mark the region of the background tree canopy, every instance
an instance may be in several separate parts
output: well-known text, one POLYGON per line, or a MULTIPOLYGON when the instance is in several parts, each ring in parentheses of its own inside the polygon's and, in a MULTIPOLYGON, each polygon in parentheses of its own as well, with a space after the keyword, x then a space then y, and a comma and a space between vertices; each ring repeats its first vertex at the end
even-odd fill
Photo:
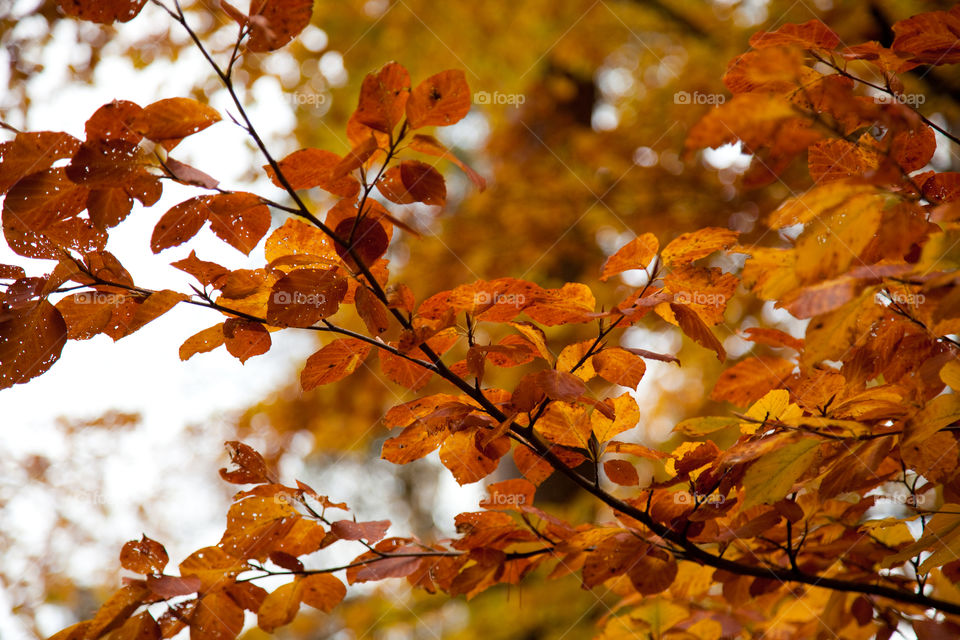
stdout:
POLYGON ((960 11, 950 3, 908 2, 484 2, 254 0, 249 4, 63 0, 0 8, 8 91, 0 100, 5 136, 0 151, 5 246, 0 251, 0 382, 6 455, 0 465, 0 636, 65 638, 190 637, 698 638, 954 636, 960 623, 957 473, 957 262, 960 11))

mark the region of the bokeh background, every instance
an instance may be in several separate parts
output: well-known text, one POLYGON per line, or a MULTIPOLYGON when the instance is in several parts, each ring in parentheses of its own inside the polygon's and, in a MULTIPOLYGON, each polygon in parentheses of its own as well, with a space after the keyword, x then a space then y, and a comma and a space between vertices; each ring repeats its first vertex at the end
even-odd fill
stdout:
MULTIPOLYGON (((604 258, 639 233, 654 232, 663 244, 685 231, 709 225, 736 228, 747 243, 777 244, 781 239, 764 231, 761 220, 780 200, 810 183, 802 162, 769 184, 747 190, 741 182, 750 160, 734 146, 690 156, 682 149, 687 130, 723 96, 722 72, 755 31, 819 17, 851 45, 874 39, 889 45, 892 22, 953 3, 904 0, 592 0, 441 2, 424 0, 316 0, 312 25, 295 42, 272 55, 245 55, 235 77, 251 118, 277 158, 307 145, 342 153, 349 148, 344 132, 364 75, 393 59, 408 67, 415 82, 446 68, 464 70, 476 104, 465 120, 438 136, 488 179, 489 188, 480 194, 456 168, 443 166, 450 196, 444 209, 415 205, 398 209, 424 237, 403 236, 391 247, 392 275, 411 286, 418 299, 475 279, 510 276, 556 287, 567 281, 595 282, 604 258)), ((285 479, 301 478, 331 498, 348 502, 360 519, 390 518, 394 535, 451 536, 454 513, 475 509, 483 487, 458 485, 434 457, 400 468, 379 460, 385 410, 411 396, 368 367, 350 378, 347 385, 300 392, 298 370, 318 345, 313 335, 278 334, 270 353, 241 364, 221 350, 181 363, 176 350, 185 338, 219 320, 214 313, 183 306, 116 344, 104 335, 69 345, 49 374, 0 393, 0 639, 43 637, 91 613, 122 579, 117 553, 123 542, 144 533, 166 545, 173 561, 218 539, 232 491, 216 473, 226 462, 222 441, 240 438, 262 451, 285 479)), ((163 97, 190 96, 230 113, 230 100, 184 32, 152 3, 131 23, 106 27, 65 19, 54 2, 0 0, 0 120, 17 129, 64 131, 81 136, 85 119, 103 103, 122 98, 144 105, 163 97)), ((402 583, 355 591, 334 614, 303 615, 280 635, 293 638, 575 638, 592 636, 616 598, 581 590, 576 580, 549 581, 537 574, 518 588, 493 588, 470 603, 408 591, 402 583)), ((684 343, 675 331, 641 323, 623 336, 629 345, 682 356, 683 366, 652 362, 637 393, 644 419, 627 437, 654 446, 669 439, 675 422, 710 409, 707 396, 719 369, 712 353, 684 343)), ((147 246, 153 226, 166 209, 194 193, 172 184, 156 207, 136 211, 112 234, 109 248, 144 287, 187 289, 187 276, 168 265, 191 250, 233 268, 255 264, 260 250, 245 258, 204 232, 191 243, 154 257, 147 246)), ((244 188, 283 201, 285 196, 267 181, 250 140, 227 119, 178 146, 176 157, 217 177, 225 188, 244 188)), ((927 95, 920 111, 942 125, 959 122, 960 78, 940 69, 906 77, 905 92, 927 95)), ((222 60, 229 54, 237 29, 213 1, 183 2, 191 23, 222 60)), ((727 311, 728 324, 776 326, 801 335, 804 326, 767 305, 736 302, 727 311)), ((601 517, 595 504, 559 483, 538 493, 571 519, 601 517)), ((604 290, 607 304, 641 281, 629 272, 604 290)), ((745 353, 751 345, 721 327, 731 358, 745 353)), ((958 160, 942 153, 933 160, 937 170, 957 169, 958 160)), ((332 203, 313 190, 309 203, 320 211, 332 203)), ((563 329, 550 338, 576 341, 575 329, 563 329)), ((27 273, 45 273, 52 265, 34 261, 27 273)), ((23 263, 4 246, 0 261, 23 263)), ((511 475, 506 461, 492 480, 511 475)))

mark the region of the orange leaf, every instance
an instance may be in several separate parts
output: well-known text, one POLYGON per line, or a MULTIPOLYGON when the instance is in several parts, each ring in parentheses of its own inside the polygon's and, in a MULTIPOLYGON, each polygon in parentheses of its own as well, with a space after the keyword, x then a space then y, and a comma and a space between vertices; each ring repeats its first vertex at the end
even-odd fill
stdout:
POLYGON ((344 158, 333 167, 328 175, 328 180, 339 180, 346 176, 353 171, 361 167, 379 148, 379 144, 375 136, 371 136, 362 141, 351 149, 344 158))
POLYGON ((565 402, 550 402, 547 409, 536 423, 537 431, 544 437, 552 443, 560 445, 584 449, 588 449, 592 428, 590 418, 582 406, 565 402))
POLYGON ((211 107, 192 99, 179 97, 159 100, 145 107, 134 115, 129 124, 131 128, 151 140, 162 143, 167 150, 172 149, 182 138, 198 132, 221 120, 219 113, 211 107))
POLYGON ((659 240, 651 233, 646 233, 633 239, 608 258, 604 263, 600 279, 605 281, 614 275, 633 269, 646 269, 659 250, 659 240))
POLYGON ((763 49, 771 47, 787 45, 795 45, 810 49, 833 49, 839 45, 840 39, 828 26, 819 20, 814 19, 802 24, 789 23, 772 32, 757 32, 749 39, 749 44, 756 49, 763 49))
POLYGON ((301 385, 304 391, 309 391, 320 385, 335 382, 353 373, 370 352, 371 346, 367 343, 352 338, 336 339, 309 357, 300 377, 301 385))
POLYGON ((711 349, 717 353, 718 360, 725 361, 726 353, 720 342, 695 311, 683 304, 670 303, 669 307, 673 312, 678 323, 683 333, 705 348, 711 349))
POLYGON ((514 448, 513 456, 514 462, 519 470, 524 476, 528 480, 535 485, 539 485, 553 474, 554 468, 549 462, 526 447, 520 446, 514 448))
POLYGON ((447 70, 429 77, 414 88, 406 104, 407 121, 412 130, 426 126, 448 126, 460 121, 469 111, 471 104, 470 92, 463 71, 457 70, 447 70))
MULTIPOLYGON (((353 198, 359 192, 360 186, 359 181, 354 176, 344 175, 337 179, 330 178, 332 171, 342 160, 339 156, 329 151, 313 148, 305 148, 291 153, 278 163, 281 172, 293 189, 297 190, 318 187, 335 195, 346 198, 353 198)), ((263 165, 273 184, 283 187, 271 165, 263 165)))
POLYGON ((639 384, 646 370, 646 365, 642 358, 621 348, 613 347, 601 351, 592 356, 593 365, 598 375, 611 383, 635 389, 639 384))
POLYGON ((683 234, 669 243, 663 250, 661 254, 662 258, 667 265, 674 266, 685 265, 718 251, 731 247, 737 240, 738 232, 727 229, 712 227, 708 227, 694 232, 683 234))
POLYGON ((244 610, 224 590, 217 590, 209 593, 200 600, 190 619, 190 634, 191 640, 231 640, 237 637, 244 627, 244 610))
POLYGON ((451 472, 458 483, 462 485, 476 482, 486 477, 495 471, 499 463, 499 459, 509 451, 509 440, 503 438, 494 441, 482 449, 477 446, 476 435, 472 430, 463 430, 450 434, 444 441, 440 450, 440 460, 451 472))
POLYGON ((208 196, 206 200, 212 231, 223 240, 241 252, 248 255, 270 228, 271 216, 268 208, 259 197, 251 193, 237 192, 208 196))
POLYGON ((264 497, 252 496, 233 503, 228 512, 226 529, 218 545, 227 553, 236 558, 265 560, 290 530, 300 517, 296 510, 284 500, 276 496, 264 497))
POLYGON ((185 577, 194 576, 202 580, 201 592, 206 592, 231 581, 237 575, 248 568, 243 560, 229 555, 219 546, 201 548, 189 556, 179 565, 180 574, 185 577))
POLYGON ((270 349, 271 340, 268 332, 261 324, 240 318, 230 318, 224 322, 223 329, 227 351, 232 355, 238 358, 242 363, 251 357, 265 353, 270 349))
POLYGON ((141 574, 160 574, 168 562, 169 558, 162 544, 143 535, 140 541, 129 541, 123 545, 120 555, 120 561, 123 568, 141 574))
POLYGON ((223 322, 201 331, 187 339, 179 348, 179 356, 182 361, 186 361, 194 355, 198 353, 205 353, 213 350, 224 344, 225 338, 223 330, 223 322))
POLYGON ((358 122, 377 131, 389 134, 404 115, 406 104, 410 94, 410 75, 403 66, 395 62, 389 62, 376 72, 366 75, 361 86, 359 103, 354 116, 358 122))
POLYGON ((355 299, 355 304, 358 315, 360 316, 370 333, 376 335, 383 333, 389 326, 389 320, 390 316, 386 307, 380 300, 371 290, 364 286, 359 286, 356 292, 355 299))
POLYGON ((437 421, 426 422, 417 421, 403 429, 400 434, 386 440, 382 446, 381 458, 397 464, 405 464, 424 457, 437 449, 448 436, 449 432, 445 424, 437 421))
POLYGON ((303 603, 329 613, 342 601, 346 594, 346 588, 338 578, 329 574, 314 574, 305 576, 301 580, 302 589, 301 598, 303 603))
POLYGON ((257 613, 259 627, 270 634, 277 628, 292 622, 299 610, 301 598, 302 584, 298 579, 277 588, 265 598, 257 613))

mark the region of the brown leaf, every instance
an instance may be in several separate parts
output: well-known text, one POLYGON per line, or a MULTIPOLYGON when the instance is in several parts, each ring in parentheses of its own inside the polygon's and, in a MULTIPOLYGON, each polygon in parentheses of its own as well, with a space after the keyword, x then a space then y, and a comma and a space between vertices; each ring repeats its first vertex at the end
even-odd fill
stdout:
POLYGON ((748 358, 723 371, 718 379, 710 396, 712 400, 729 402, 737 406, 746 407, 757 401, 770 391, 779 387, 792 373, 796 365, 792 362, 782 358, 765 356, 748 358))
POLYGON ((67 327, 59 311, 46 300, 41 300, 35 304, 6 314, 6 319, 0 322, 0 389, 23 383, 47 371, 59 358, 67 339, 67 327))
POLYGON ((340 538, 346 540, 365 540, 371 544, 379 541, 385 536, 386 532, 390 525, 390 521, 386 520, 366 522, 359 523, 351 520, 334 521, 331 525, 331 531, 340 538))
POLYGON ((940 65, 960 62, 960 49, 957 45, 957 35, 960 31, 960 7, 955 6, 948 11, 936 11, 919 14, 896 23, 892 26, 895 37, 891 47, 895 52, 908 55, 912 61, 923 64, 940 65))
POLYGON ((255 449, 239 441, 227 441, 225 445, 229 453, 231 462, 238 467, 234 470, 229 470, 225 468, 220 469, 220 477, 228 482, 235 484, 258 484, 271 482, 270 475, 265 460, 255 449))
POLYGON ((299 327, 308 327, 336 313, 347 292, 347 281, 333 269, 326 270, 316 269, 295 269, 277 281, 272 287, 267 308, 267 318, 274 326, 299 327))
POLYGON ((110 24, 116 21, 127 22, 136 16, 146 3, 146 0, 59 0, 59 5, 66 15, 103 24, 110 24))
POLYGON ((252 32, 246 46, 249 50, 258 53, 276 50, 287 44, 309 25, 312 14, 313 0, 251 0, 248 21, 252 32))

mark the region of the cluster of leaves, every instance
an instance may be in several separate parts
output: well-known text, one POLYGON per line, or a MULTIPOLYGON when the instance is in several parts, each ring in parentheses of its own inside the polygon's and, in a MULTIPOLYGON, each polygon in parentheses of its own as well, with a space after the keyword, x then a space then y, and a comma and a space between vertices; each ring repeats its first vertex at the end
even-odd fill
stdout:
MULTIPOLYGON (((723 79, 735 96, 706 116, 688 136, 690 150, 738 141, 754 156, 745 184, 764 185, 805 154, 814 186, 784 202, 767 220, 790 246, 743 246, 732 230, 710 227, 683 234, 661 248, 653 234, 641 234, 606 260, 599 280, 644 269, 647 283, 601 310, 593 287, 573 281, 553 290, 515 277, 473 282, 417 300, 408 286, 390 279, 387 251, 397 232, 417 233, 379 202, 445 204, 444 176, 430 163, 398 157, 411 152, 455 162, 481 190, 484 180, 421 128, 454 124, 468 113, 471 96, 462 72, 446 70, 414 85, 404 67, 392 62, 366 77, 346 134, 353 148, 343 156, 310 147, 275 161, 232 90, 231 70, 242 49, 265 52, 284 45, 309 23, 310 2, 263 1, 243 14, 224 2, 223 11, 240 25, 236 48, 224 68, 195 40, 234 99, 240 124, 263 152, 269 179, 288 192, 292 207, 250 193, 225 191, 208 175, 168 156, 180 140, 220 120, 208 106, 178 97, 142 107, 122 100, 103 106, 88 120, 83 143, 65 133, 20 133, 0 150, 4 234, 12 250, 25 257, 59 261, 47 277, 27 277, 21 266, 2 266, 7 285, 0 317, 0 387, 24 382, 50 368, 68 339, 126 336, 181 302, 216 310, 226 319, 184 341, 181 359, 222 347, 242 361, 269 350, 273 331, 304 328, 334 337, 307 360, 300 379, 304 390, 346 379, 376 351, 383 375, 416 393, 436 376, 450 387, 392 408, 383 421, 399 433, 384 444, 383 458, 402 465, 435 452, 461 484, 485 479, 509 453, 523 477, 490 484, 482 510, 456 516, 458 538, 433 543, 385 535, 390 523, 332 519, 327 511, 345 509, 302 483, 288 487, 275 479, 258 453, 239 442, 229 443, 236 470, 220 472, 227 482, 255 485, 236 495, 221 542, 193 553, 169 576, 164 547, 147 538, 124 545, 120 562, 145 578, 130 580, 91 618, 59 633, 56 638, 170 637, 188 626, 194 638, 232 638, 241 632, 245 610, 256 612, 259 626, 269 632, 294 620, 302 602, 328 612, 346 595, 340 572, 352 583, 402 577, 417 588, 470 597, 496 584, 513 584, 549 561, 553 578, 579 572, 584 588, 605 585, 623 598, 603 633, 611 638, 638 634, 706 638, 765 632, 809 638, 825 627, 850 638, 887 637, 905 620, 924 638, 952 632, 953 621, 925 619, 925 610, 960 615, 960 561, 954 561, 960 502, 955 424, 960 415, 956 332, 960 173, 924 171, 938 146, 934 131, 958 141, 902 100, 898 75, 918 66, 960 63, 960 9, 919 15, 896 24, 894 45, 841 47, 838 36, 818 20, 757 34, 723 79), (746 330, 758 352, 724 370, 711 394, 745 411, 687 420, 676 426, 689 440, 668 453, 616 438, 640 422, 641 409, 632 395, 651 359, 679 363, 674 355, 616 346, 617 334, 652 313, 725 361, 726 353, 714 330, 740 285, 809 322, 804 339, 770 328, 746 330), (266 235, 264 267, 233 270, 195 256, 172 263, 199 281, 191 294, 142 288, 105 247, 109 231, 131 213, 134 198, 150 207, 159 197, 163 179, 213 191, 178 204, 160 218, 149 245, 155 253, 191 240, 207 222, 223 241, 248 255, 266 235), (613 509, 613 521, 570 523, 535 505, 536 488, 558 472, 613 509), (343 540, 363 543, 367 550, 347 566, 313 569, 303 557, 343 540), (552 348, 546 328, 597 323, 593 339, 552 348), (309 209, 298 192, 316 188, 341 198, 321 216, 309 209), (710 261, 721 252, 747 256, 741 272, 727 272, 710 261), (899 486, 905 513, 872 509, 899 486), (279 574, 293 578, 269 594, 252 581, 279 574), (639 487, 638 458, 657 467, 653 483, 639 487), (498 370, 519 368, 519 381, 503 389, 498 370), (270 209, 292 214, 270 236, 270 209), (858 71, 882 76, 882 84, 864 80, 858 71), (146 607, 166 606, 158 619, 146 607)), ((143 2, 62 2, 78 17, 106 21, 133 18, 143 2)), ((167 13, 194 35, 178 6, 167 13)))

